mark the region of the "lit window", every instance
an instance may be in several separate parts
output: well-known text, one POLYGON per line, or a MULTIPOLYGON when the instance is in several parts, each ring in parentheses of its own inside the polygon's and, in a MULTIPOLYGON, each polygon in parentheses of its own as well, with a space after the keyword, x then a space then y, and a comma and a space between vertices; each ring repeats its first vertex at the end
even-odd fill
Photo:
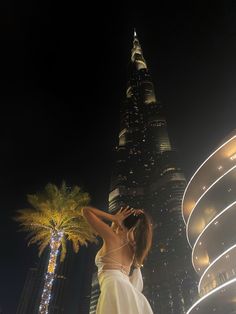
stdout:
POLYGON ((236 154, 235 154, 231 156, 230 159, 232 160, 236 159, 236 154))

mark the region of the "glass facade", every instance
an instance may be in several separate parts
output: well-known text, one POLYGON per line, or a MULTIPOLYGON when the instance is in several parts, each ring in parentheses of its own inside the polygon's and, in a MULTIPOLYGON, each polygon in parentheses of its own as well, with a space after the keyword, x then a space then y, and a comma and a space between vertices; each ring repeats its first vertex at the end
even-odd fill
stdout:
POLYGON ((48 252, 44 252, 41 258, 39 259, 37 267, 29 269, 26 278, 24 286, 22 290, 22 291, 17 309, 16 314, 38 314, 41 294, 42 292, 44 281, 43 282, 44 275, 46 268, 47 263, 46 265, 47 256, 48 252))
MULTIPOLYGON (((163 109, 156 97, 150 74, 135 32, 129 68, 129 74, 126 97, 121 109, 121 117, 118 143, 115 148, 109 199, 109 211, 114 212, 122 206, 129 205, 133 207, 145 209, 152 216, 154 225, 154 237, 152 249, 143 269, 144 285, 144 292, 152 306, 154 313, 163 314, 183 314, 188 309, 197 293, 195 275, 190 260, 191 251, 188 246, 185 235, 185 227, 181 213, 181 202, 186 183, 183 173, 179 165, 178 155, 172 146, 168 134, 166 121, 163 109)), ((93 297, 93 307, 95 302, 93 297)))

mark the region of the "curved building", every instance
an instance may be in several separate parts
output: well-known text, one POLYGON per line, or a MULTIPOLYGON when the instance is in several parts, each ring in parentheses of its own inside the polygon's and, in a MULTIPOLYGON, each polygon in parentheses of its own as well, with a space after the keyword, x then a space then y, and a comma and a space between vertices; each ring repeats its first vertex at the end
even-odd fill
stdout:
POLYGON ((198 286, 199 298, 188 311, 187 314, 231 314, 236 313, 236 130, 229 135, 201 165, 190 180, 185 190, 182 203, 182 210, 183 218, 186 224, 186 231, 189 244, 192 248, 192 264, 200 279, 198 286))

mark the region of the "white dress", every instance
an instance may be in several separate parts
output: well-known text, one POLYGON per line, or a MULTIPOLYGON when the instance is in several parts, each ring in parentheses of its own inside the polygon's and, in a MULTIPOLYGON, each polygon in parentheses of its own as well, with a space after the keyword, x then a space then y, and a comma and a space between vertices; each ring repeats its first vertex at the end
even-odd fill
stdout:
POLYGON ((98 268, 98 279, 100 287, 101 292, 98 301, 96 312, 96 314, 154 314, 149 303, 145 296, 142 293, 143 287, 143 283, 142 276, 140 268, 135 268, 131 276, 128 275, 127 266, 123 265, 119 263, 108 254, 119 249, 128 244, 128 242, 123 245, 113 250, 108 251, 107 253, 102 256, 98 252, 95 258, 95 263, 98 268), (119 266, 120 269, 103 269, 104 265, 112 265, 119 266), (106 256, 106 262, 102 259, 106 256))

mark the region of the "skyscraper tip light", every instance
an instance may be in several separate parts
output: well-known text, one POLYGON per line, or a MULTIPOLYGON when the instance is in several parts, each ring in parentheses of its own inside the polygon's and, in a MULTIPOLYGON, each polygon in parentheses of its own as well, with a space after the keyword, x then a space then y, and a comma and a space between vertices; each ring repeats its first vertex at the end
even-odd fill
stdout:
MULTIPOLYGON (((181 201, 186 182, 184 175, 179 165, 177 152, 173 149, 169 138, 165 116, 160 102, 156 97, 153 84, 136 31, 134 29, 133 45, 131 51, 131 61, 129 65, 129 72, 125 99, 122 105, 119 136, 117 145, 115 149, 109 197, 109 212, 115 212, 122 206, 128 205, 135 208, 143 208, 153 217, 154 227, 154 236, 152 249, 143 269, 144 285, 144 293, 150 301, 154 313, 163 314, 184 314, 191 304, 196 290, 193 269, 190 260, 190 253, 185 236, 185 229, 181 214, 181 201)), ((90 314, 95 314, 95 300, 98 296, 98 285, 93 285, 90 314)))

